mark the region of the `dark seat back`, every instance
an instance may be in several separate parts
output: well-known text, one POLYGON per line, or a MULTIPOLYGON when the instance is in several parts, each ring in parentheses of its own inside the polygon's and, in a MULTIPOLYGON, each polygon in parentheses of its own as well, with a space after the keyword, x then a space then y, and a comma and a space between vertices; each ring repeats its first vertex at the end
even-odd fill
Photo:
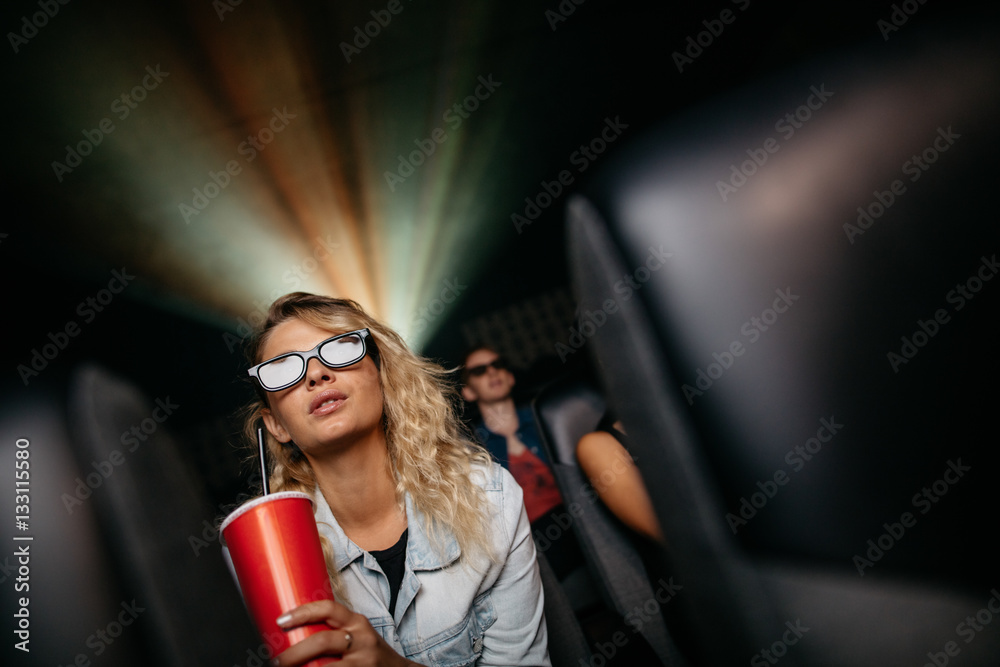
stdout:
MULTIPOLYGON (((657 128, 608 161, 585 195, 569 203, 570 264, 581 307, 594 312, 615 301, 591 340, 606 395, 630 433, 670 548, 668 564, 685 589, 676 599, 700 658, 712 664, 741 664, 773 646, 784 664, 921 664, 955 636, 956 623, 985 606, 998 572, 989 544, 990 472, 997 461, 992 416, 997 400, 996 312, 1000 294, 996 253, 1000 246, 994 199, 1000 87, 992 28, 975 36, 914 37, 912 45, 840 55, 735 93, 657 128), (625 275, 633 280, 628 292, 612 288, 625 275), (798 623, 811 629, 801 636, 790 630, 798 623)), ((997 644, 979 639, 961 650, 968 664, 991 665, 997 644)))
POLYGON ((553 667, 577 667, 581 664, 589 664, 592 657, 585 634, 570 600, 557 578, 544 554, 539 552, 537 557, 544 596, 544 612, 548 635, 549 656, 553 667))
POLYGON ((598 389, 592 382, 569 376, 553 382, 543 388, 533 400, 532 405, 540 435, 553 464, 553 469, 572 522, 572 528, 582 549, 589 569, 605 604, 622 619, 633 618, 637 609, 643 610, 644 621, 638 630, 665 664, 671 664, 676 655, 646 569, 628 534, 628 528, 610 513, 577 463, 576 446, 581 437, 595 430, 606 410, 606 402, 598 389), (648 602, 656 602, 654 609, 648 602))
POLYGON ((81 461, 97 461, 107 475, 91 500, 99 510, 107 548, 117 565, 126 588, 144 609, 148 622, 147 644, 159 656, 154 664, 217 665, 249 660, 266 661, 270 650, 260 642, 222 558, 215 522, 221 511, 209 505, 203 488, 198 485, 199 475, 189 467, 170 432, 169 403, 151 403, 136 386, 97 365, 81 365, 70 388, 69 412, 71 429, 81 461))

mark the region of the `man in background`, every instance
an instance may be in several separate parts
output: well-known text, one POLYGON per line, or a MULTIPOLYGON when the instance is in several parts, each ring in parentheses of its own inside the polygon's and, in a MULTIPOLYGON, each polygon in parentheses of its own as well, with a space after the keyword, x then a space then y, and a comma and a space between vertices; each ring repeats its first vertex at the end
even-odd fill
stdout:
POLYGON ((524 492, 524 503, 538 549, 544 552, 559 580, 582 563, 582 556, 570 526, 572 518, 563 506, 563 500, 537 430, 531 408, 527 405, 517 406, 511 395, 516 380, 496 351, 488 347, 477 347, 465 356, 462 394, 466 401, 477 404, 481 418, 475 433, 496 461, 509 470, 524 492))

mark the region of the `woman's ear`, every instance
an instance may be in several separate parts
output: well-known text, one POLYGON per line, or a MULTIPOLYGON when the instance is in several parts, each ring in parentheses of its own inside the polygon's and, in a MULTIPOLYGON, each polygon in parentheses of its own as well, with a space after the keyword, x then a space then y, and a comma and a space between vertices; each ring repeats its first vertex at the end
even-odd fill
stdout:
POLYGON ((478 395, 470 386, 466 385, 461 388, 461 393, 464 399, 468 402, 472 403, 478 401, 478 395))
POLYGON ((262 410, 261 415, 265 425, 273 437, 281 443, 286 443, 291 441, 291 435, 268 408, 262 410))

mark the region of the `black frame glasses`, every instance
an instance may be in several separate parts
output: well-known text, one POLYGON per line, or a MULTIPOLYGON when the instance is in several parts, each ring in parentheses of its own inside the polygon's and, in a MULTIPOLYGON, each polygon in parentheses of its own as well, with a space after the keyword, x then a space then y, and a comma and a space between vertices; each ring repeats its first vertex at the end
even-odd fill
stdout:
POLYGON ((499 357, 490 362, 472 367, 467 367, 465 370, 466 377, 479 377, 483 375, 488 371, 490 366, 499 371, 507 369, 506 363, 499 357))
POLYGON ((270 392, 280 391, 296 384, 305 377, 309 362, 312 358, 316 358, 327 367, 334 369, 348 367, 361 361, 366 355, 370 355, 377 368, 381 367, 377 346, 373 337, 368 329, 364 328, 336 335, 320 342, 309 351, 296 351, 283 354, 267 360, 248 369, 248 374, 256 380, 258 386, 265 391, 270 392), (295 379, 275 386, 268 386, 261 378, 261 369, 269 365, 295 356, 301 360, 301 367, 295 379), (329 344, 350 336, 359 337, 361 345, 360 354, 352 355, 346 360, 338 358, 329 358, 330 351, 327 358, 323 358, 324 350, 332 350, 337 348, 326 348, 329 344))

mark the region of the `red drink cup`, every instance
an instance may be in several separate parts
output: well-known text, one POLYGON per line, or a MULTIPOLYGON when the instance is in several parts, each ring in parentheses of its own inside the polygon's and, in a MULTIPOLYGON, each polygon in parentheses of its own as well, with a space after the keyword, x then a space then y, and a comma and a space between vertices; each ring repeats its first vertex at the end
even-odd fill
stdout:
MULTIPOLYGON (((280 492, 257 498, 241 506, 226 517, 221 527, 224 544, 228 547, 244 600, 259 632, 276 655, 315 632, 331 629, 325 624, 315 624, 284 631, 275 623, 278 617, 305 603, 323 599, 334 600, 309 494, 297 492, 280 492)), ((305 667, 318 667, 336 662, 340 658, 324 657, 308 662, 305 667)))

